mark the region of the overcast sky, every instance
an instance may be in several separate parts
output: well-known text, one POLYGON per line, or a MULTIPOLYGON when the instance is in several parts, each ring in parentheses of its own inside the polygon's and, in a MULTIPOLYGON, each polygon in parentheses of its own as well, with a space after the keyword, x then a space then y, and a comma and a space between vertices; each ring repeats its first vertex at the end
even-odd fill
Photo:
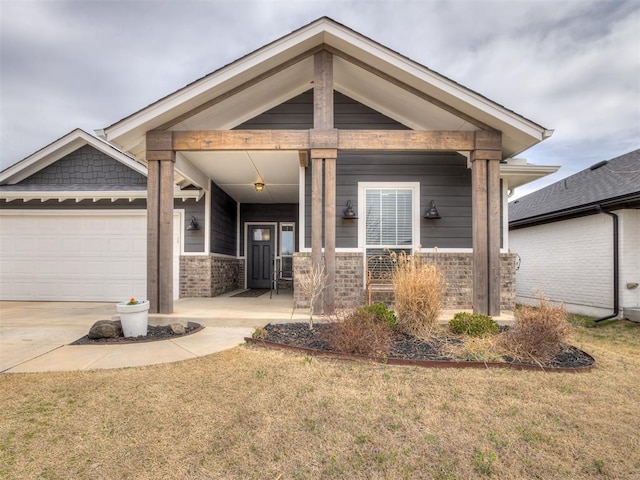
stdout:
POLYGON ((530 0, 473 1, 439 0, 318 1, 310 0, 176 0, 172 1, 152 0, 0 0, 0 170, 8 167, 77 127, 90 133, 107 126, 216 69, 325 15, 556 132, 551 138, 520 155, 533 164, 562 165, 559 173, 517 190, 517 197, 597 163, 640 148, 640 0, 530 0))

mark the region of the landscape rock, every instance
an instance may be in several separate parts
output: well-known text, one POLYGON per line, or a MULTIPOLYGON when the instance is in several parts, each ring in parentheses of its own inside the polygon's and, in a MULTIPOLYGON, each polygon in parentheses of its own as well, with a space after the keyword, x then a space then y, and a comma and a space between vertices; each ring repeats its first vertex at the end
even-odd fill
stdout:
POLYGON ((115 338, 122 335, 122 330, 120 321, 101 320, 94 323, 90 329, 88 334, 88 338, 92 339, 109 338, 115 338))
POLYGON ((185 334, 185 327, 181 324, 176 324, 171 324, 170 327, 172 333, 176 335, 181 335, 185 334))

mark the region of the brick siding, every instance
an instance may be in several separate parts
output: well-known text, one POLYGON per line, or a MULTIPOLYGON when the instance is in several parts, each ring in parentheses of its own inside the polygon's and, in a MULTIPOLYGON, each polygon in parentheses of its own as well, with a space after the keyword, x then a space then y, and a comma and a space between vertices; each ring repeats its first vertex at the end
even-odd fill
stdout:
POLYGON ((214 256, 206 256, 180 256, 180 298, 195 297, 213 297, 240 288, 240 267, 242 260, 234 258, 229 258, 214 256))
MULTIPOLYGON (((471 309, 473 296, 472 253, 429 253, 420 255, 427 261, 436 263, 447 279, 442 301, 444 309, 471 309)), ((365 303, 364 267, 362 255, 358 253, 348 253, 336 252, 336 306, 340 308, 360 306, 365 303)), ((515 305, 515 254, 501 254, 501 310, 512 310, 515 305)), ((295 253, 294 258, 294 307, 299 308, 307 308, 309 303, 300 285, 300 278, 309 273, 311 264, 311 257, 309 253, 295 253)), ((384 301, 390 304, 393 295, 376 294, 373 300, 384 301)))

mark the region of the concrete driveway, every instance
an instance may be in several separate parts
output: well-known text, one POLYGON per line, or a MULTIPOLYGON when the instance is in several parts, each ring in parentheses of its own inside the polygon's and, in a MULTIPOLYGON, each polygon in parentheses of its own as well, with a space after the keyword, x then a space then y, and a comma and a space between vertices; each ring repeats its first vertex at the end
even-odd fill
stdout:
POLYGON ((88 370, 97 369, 131 367, 179 361, 215 353, 238 345, 258 327, 270 322, 277 323, 306 320, 309 314, 304 311, 294 311, 292 307, 292 296, 282 293, 270 299, 268 293, 257 298, 235 298, 230 294, 213 298, 183 299, 176 301, 173 315, 150 315, 149 324, 164 325, 174 322, 194 321, 207 327, 194 334, 170 340, 121 345, 67 345, 86 334, 96 320, 111 319, 116 314, 115 303, 55 302, 0 302, 0 373, 88 370))

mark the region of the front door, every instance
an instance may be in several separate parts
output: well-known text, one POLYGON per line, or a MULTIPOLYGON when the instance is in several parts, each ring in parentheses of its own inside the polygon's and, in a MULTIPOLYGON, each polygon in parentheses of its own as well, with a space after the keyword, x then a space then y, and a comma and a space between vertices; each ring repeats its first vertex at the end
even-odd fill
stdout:
POLYGON ((248 251, 247 260, 248 267, 247 276, 247 287, 256 289, 261 288, 270 288, 273 276, 274 244, 274 227, 267 225, 250 225, 248 229, 248 238, 247 247, 248 251))

